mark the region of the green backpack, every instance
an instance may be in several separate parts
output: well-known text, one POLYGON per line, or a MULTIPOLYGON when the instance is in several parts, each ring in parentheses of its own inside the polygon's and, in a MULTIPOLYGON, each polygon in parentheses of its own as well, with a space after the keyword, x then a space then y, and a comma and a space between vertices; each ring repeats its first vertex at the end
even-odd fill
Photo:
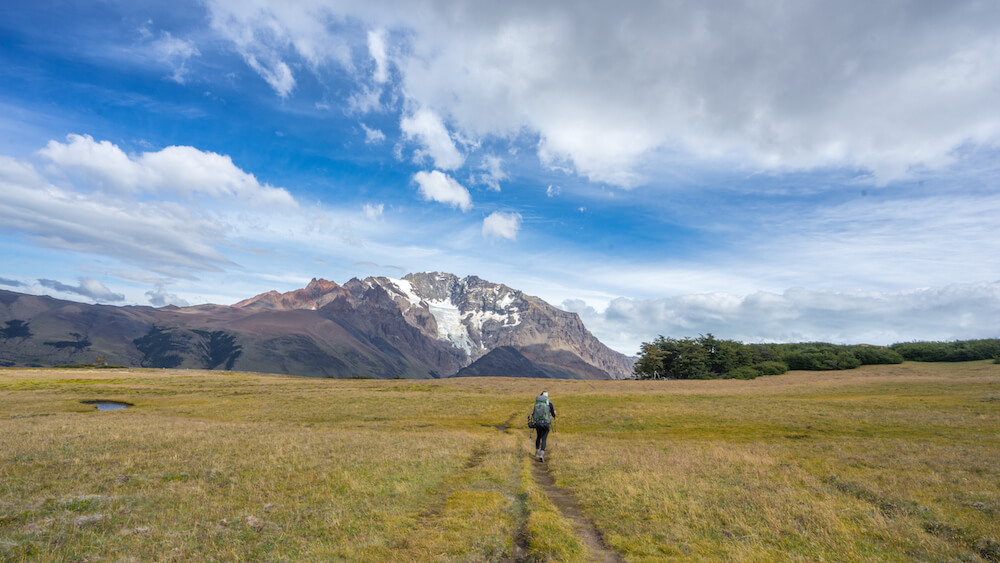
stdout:
POLYGON ((532 414, 532 421, 537 426, 549 426, 551 422, 549 407, 547 398, 543 396, 539 396, 535 402, 532 414))

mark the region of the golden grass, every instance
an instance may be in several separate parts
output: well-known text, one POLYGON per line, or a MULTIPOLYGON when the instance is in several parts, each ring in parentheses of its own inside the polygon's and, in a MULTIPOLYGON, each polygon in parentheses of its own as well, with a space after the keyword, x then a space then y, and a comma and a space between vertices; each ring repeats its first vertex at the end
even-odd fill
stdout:
POLYGON ((834 373, 797 372, 749 381, 598 382, 485 379, 430 381, 322 380, 240 373, 170 370, 0 369, 0 560, 272 561, 329 560, 501 561, 506 560, 579 561, 588 554, 569 522, 532 477, 524 419, 540 389, 548 389, 560 414, 549 464, 559 486, 571 490, 608 545, 630 561, 690 560, 997 561, 1000 549, 1000 365, 974 361, 966 364, 901 364, 834 373), (102 413, 80 400, 128 400, 134 408, 102 413), (510 418, 511 430, 497 431, 510 418))

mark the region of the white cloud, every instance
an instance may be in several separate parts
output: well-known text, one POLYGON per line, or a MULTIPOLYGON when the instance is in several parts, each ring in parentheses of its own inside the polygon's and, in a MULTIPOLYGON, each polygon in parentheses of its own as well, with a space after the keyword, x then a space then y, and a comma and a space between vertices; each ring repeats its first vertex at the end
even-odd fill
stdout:
POLYGON ((144 293, 148 297, 149 303, 155 307, 162 307, 166 305, 173 305, 181 307, 185 307, 191 305, 188 301, 174 294, 167 292, 162 285, 158 285, 153 289, 144 293))
POLYGON ((352 113, 364 114, 382 109, 381 103, 382 89, 378 87, 361 86, 348 100, 348 107, 352 113))
POLYGON ((261 62, 255 55, 247 55, 246 61, 250 67, 254 69, 282 98, 287 98, 295 86, 295 80, 288 65, 284 61, 276 60, 261 62))
POLYGON ((362 123, 361 126, 364 131, 366 136, 365 143, 368 144, 380 144, 385 141, 386 138, 384 133, 378 129, 370 128, 362 123))
POLYGON ((230 157, 210 152, 204 152, 189 146, 171 146, 158 151, 129 156, 117 146, 107 141, 96 141, 88 135, 70 134, 67 143, 51 141, 38 154, 51 162, 51 170, 56 173, 81 175, 83 181, 98 189, 106 189, 118 193, 137 193, 142 191, 164 195, 176 195, 188 198, 201 194, 216 198, 239 197, 256 205, 268 206, 295 207, 295 201, 286 190, 259 183, 254 176, 243 171, 234 165, 230 157))
POLYGON ((515 240, 520 229, 522 221, 522 217, 519 213, 493 212, 483 220, 482 233, 484 238, 502 238, 511 240, 515 240))
POLYGON ((188 71, 186 65, 188 60, 192 57, 200 55, 199 51, 192 41, 173 37, 169 32, 164 31, 159 39, 152 42, 151 46, 158 59, 172 68, 173 72, 171 79, 180 84, 185 84, 188 71))
POLYGON ((278 231, 284 236, 308 229, 317 219, 307 216, 287 191, 264 184, 234 165, 229 157, 199 150, 192 147, 168 147, 160 151, 129 155, 112 143, 72 134, 66 143, 51 141, 36 154, 48 163, 41 171, 28 161, 0 156, 0 230, 26 235, 42 246, 86 254, 110 257, 171 278, 193 278, 193 272, 214 272, 235 265, 219 248, 233 249, 235 237, 239 237, 239 248, 253 241, 267 242, 278 231))
POLYGON ((336 46, 343 44, 334 37, 327 37, 326 25, 294 10, 287 10, 281 5, 268 5, 262 2, 247 2, 240 5, 217 2, 208 4, 212 27, 224 38, 232 42, 244 61, 268 83, 281 98, 287 98, 295 87, 296 82, 289 66, 283 59, 285 53, 292 50, 305 59, 315 70, 321 61, 336 58, 336 46))
POLYGON ((418 157, 426 155, 431 157, 436 167, 445 170, 452 170, 461 166, 465 158, 457 149, 441 119, 436 113, 426 108, 422 108, 411 115, 403 118, 400 125, 405 138, 417 140, 424 148, 418 152, 418 157))
POLYGON ((888 292, 868 292, 814 291, 796 288, 779 293, 761 292, 741 296, 724 293, 702 294, 643 300, 621 298, 613 300, 602 313, 580 300, 564 300, 562 308, 579 313, 589 329, 606 343, 624 353, 637 354, 641 342, 649 341, 660 335, 675 337, 695 336, 711 332, 718 337, 748 342, 795 342, 818 341, 847 344, 865 343, 883 345, 917 339, 938 341, 997 337, 995 320, 1000 314, 1000 281, 888 292))
POLYGON ((43 279, 38 280, 39 284, 47 288, 64 293, 70 293, 90 298, 98 302, 120 302, 125 300, 125 295, 113 292, 98 280, 86 277, 81 277, 77 286, 68 285, 55 280, 43 279))
POLYGON ((896 289, 918 284, 922 286, 944 286, 955 280, 997 279, 995 263, 981 257, 1000 255, 1000 237, 995 236, 1000 208, 1000 193, 938 194, 929 189, 929 193, 889 199, 858 198, 841 204, 818 207, 814 209, 773 211, 773 215, 748 228, 741 241, 741 250, 746 256, 746 262, 741 264, 743 271, 760 273, 758 279, 782 280, 790 286, 825 287, 870 287, 896 289), (754 260, 764 267, 754 267, 754 260))
POLYGON ((388 81, 388 59, 386 49, 385 36, 384 30, 370 30, 367 35, 367 40, 369 53, 375 64, 372 78, 376 83, 382 84, 388 81))
POLYGON ((413 181, 417 183, 421 194, 427 201, 436 201, 460 208, 463 211, 467 211, 472 206, 471 197, 467 189, 449 176, 437 170, 429 172, 421 171, 416 173, 413 177, 413 181))
POLYGON ((28 234, 45 246, 89 254, 109 256, 168 275, 180 275, 189 270, 215 270, 230 262, 212 246, 221 241, 223 234, 220 226, 177 205, 111 197, 105 194, 90 195, 49 183, 28 163, 0 156, 0 223, 4 230, 28 234))
POLYGON ((555 197, 561 193, 561 187, 553 185, 548 185, 546 192, 547 197, 555 197))
POLYGON ((503 159, 494 155, 487 154, 483 157, 483 161, 479 169, 484 172, 474 177, 476 182, 487 185, 491 189, 498 192, 501 190, 500 185, 501 181, 508 179, 508 176, 503 169, 503 159))
MULTIPOLYGON (((414 4, 387 2, 332 4, 318 0, 275 5, 261 1, 211 0, 213 23, 243 51, 297 54, 309 61, 342 57, 342 53, 314 49, 321 41, 340 42, 339 22, 356 19, 367 29, 398 29, 407 42, 394 59, 408 107, 434 107, 455 132, 473 138, 508 137, 526 129, 538 136, 538 157, 551 166, 566 166, 595 181, 630 187, 645 182, 643 172, 667 155, 764 170, 814 169, 834 166, 871 171, 879 183, 894 180, 919 167, 945 167, 962 147, 1000 144, 1000 115, 994 102, 1000 85, 1000 43, 994 39, 1000 20, 1000 4, 962 1, 937 4, 908 3, 872 7, 869 3, 760 3, 730 0, 704 6, 687 3, 601 3, 582 11, 576 2, 561 0, 539 6, 509 1, 473 11, 446 1, 414 4)), ((430 149, 439 169, 453 169, 457 165, 430 149)))
POLYGON ((363 207, 365 215, 369 220, 376 220, 382 217, 384 209, 384 204, 380 203, 376 205, 376 204, 365 203, 363 207))

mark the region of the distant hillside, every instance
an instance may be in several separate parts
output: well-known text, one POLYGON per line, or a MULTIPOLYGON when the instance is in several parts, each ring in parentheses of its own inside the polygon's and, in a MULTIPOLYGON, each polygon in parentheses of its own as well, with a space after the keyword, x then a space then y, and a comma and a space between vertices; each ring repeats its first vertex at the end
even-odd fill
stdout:
POLYGON ((499 355, 484 363, 496 372, 505 362, 519 369, 530 367, 531 377, 620 378, 630 375, 633 361, 601 344, 584 326, 576 314, 566 312, 519 291, 473 277, 462 279, 450 274, 428 273, 409 275, 401 279, 379 278, 354 279, 344 284, 314 279, 307 287, 286 293, 268 292, 229 306, 153 307, 91 305, 0 290, 0 366, 47 366, 103 362, 114 365, 167 368, 231 369, 323 377, 428 378, 451 376, 502 347, 516 353, 523 361, 499 355))
POLYGON ((520 377, 562 379, 581 379, 581 374, 558 366, 535 363, 526 357, 514 348, 509 346, 503 346, 493 350, 461 370, 452 377, 520 377))

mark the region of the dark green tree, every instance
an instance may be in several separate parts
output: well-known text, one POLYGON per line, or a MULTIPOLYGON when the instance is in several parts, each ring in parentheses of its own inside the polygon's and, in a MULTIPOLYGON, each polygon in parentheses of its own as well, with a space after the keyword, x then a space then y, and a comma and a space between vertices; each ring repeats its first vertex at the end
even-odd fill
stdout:
POLYGON ((200 338, 199 347, 202 361, 207 369, 213 369, 224 364, 224 370, 231 370, 235 362, 242 353, 242 346, 236 343, 236 337, 223 331, 208 331, 196 330, 194 331, 200 338))
POLYGON ((145 336, 133 340, 134 345, 144 356, 140 363, 141 367, 168 368, 178 367, 183 361, 183 357, 175 352, 185 349, 183 343, 174 340, 170 331, 153 325, 145 336))
POLYGON ((20 320, 5 321, 6 327, 0 330, 0 336, 7 339, 19 338, 23 339, 32 337, 28 322, 20 320))

